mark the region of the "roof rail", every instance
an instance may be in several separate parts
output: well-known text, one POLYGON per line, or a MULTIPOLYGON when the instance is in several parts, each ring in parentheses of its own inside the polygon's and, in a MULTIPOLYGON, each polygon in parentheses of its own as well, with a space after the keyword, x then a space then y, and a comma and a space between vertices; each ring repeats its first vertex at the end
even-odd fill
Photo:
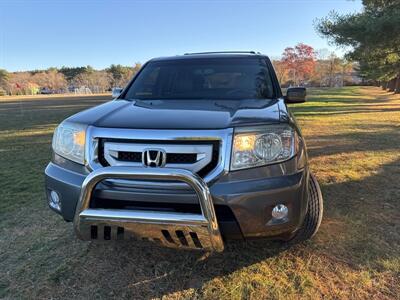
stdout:
POLYGON ((251 51, 216 51, 212 52, 207 52, 189 53, 184 53, 184 55, 195 55, 218 54, 236 54, 234 53, 242 54, 246 54, 244 53, 251 54, 260 54, 259 52, 251 51))

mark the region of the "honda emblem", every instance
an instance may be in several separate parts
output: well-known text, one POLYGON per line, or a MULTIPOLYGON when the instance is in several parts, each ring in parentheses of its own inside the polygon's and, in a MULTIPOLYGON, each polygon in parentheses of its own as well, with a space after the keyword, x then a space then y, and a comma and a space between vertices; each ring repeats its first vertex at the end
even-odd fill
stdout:
POLYGON ((149 167, 164 167, 166 163, 166 153, 164 150, 160 149, 147 149, 142 152, 142 162, 144 166, 149 167))

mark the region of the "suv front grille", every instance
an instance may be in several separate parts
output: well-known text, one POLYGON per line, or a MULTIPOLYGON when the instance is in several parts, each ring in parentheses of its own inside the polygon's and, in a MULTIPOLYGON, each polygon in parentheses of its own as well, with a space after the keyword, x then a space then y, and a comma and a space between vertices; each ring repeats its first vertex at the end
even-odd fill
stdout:
POLYGON ((165 148, 166 152, 166 168, 169 163, 171 167, 187 169, 196 173, 203 178, 218 166, 219 158, 220 142, 216 140, 210 141, 179 141, 175 140, 167 141, 161 141, 155 140, 148 141, 105 139, 99 139, 98 155, 99 161, 103 167, 117 164, 122 165, 124 164, 138 167, 142 167, 142 151, 129 151, 129 148, 151 148, 153 144, 155 148, 165 148), (205 163, 200 163, 203 159, 205 163), (105 154, 108 150, 108 156, 105 154), (185 153, 190 151, 194 153, 185 153), (106 147, 107 144, 112 146, 106 147), (182 151, 180 154, 178 151, 182 151))

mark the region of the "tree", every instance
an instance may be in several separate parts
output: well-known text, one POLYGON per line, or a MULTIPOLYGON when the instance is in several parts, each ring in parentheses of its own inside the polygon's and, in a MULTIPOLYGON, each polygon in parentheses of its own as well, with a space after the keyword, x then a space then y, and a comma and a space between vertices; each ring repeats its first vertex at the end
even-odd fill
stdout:
POLYGON ((31 79, 32 82, 36 84, 41 88, 46 88, 50 90, 65 90, 67 86, 67 82, 64 75, 54 68, 51 68, 46 71, 39 72, 34 74, 31 79))
POLYGON ((138 72, 141 67, 140 63, 136 63, 134 67, 130 67, 119 65, 121 64, 115 65, 113 63, 110 67, 105 70, 109 74, 112 87, 121 87, 125 86, 132 77, 132 76, 138 72))
POLYGON ((363 0, 364 10, 359 13, 340 15, 335 12, 331 13, 328 17, 321 19, 317 23, 316 28, 321 34, 329 39, 331 43, 352 48, 347 52, 346 57, 352 60, 359 61, 359 66, 360 74, 365 78, 381 82, 385 84, 388 82, 395 92, 400 93, 400 1, 396 0, 363 0))
POLYGON ((37 86, 34 85, 32 81, 32 75, 28 72, 14 72, 16 73, 11 73, 8 81, 9 85, 8 90, 10 94, 15 95, 33 94, 36 90, 37 86))
POLYGON ((328 62, 327 76, 328 82, 328 86, 333 87, 337 84, 336 82, 337 74, 340 74, 342 70, 342 60, 338 57, 337 57, 335 53, 330 53, 332 54, 328 57, 327 64, 328 62))
POLYGON ((292 80, 293 84, 298 85, 310 79, 314 72, 315 66, 315 53, 314 48, 310 46, 302 43, 298 43, 295 47, 287 47, 284 51, 282 55, 282 62, 284 66, 288 71, 292 80))
POLYGON ((79 86, 79 87, 83 86, 88 88, 92 91, 90 92, 96 93, 105 92, 109 87, 110 86, 109 79, 106 72, 104 71, 97 71, 93 70, 93 71, 88 70, 87 72, 82 73, 75 77, 74 81, 75 85, 79 86))
POLYGON ((328 53, 330 52, 324 50, 322 51, 317 51, 317 56, 314 75, 312 77, 311 83, 315 86, 328 86, 332 87, 337 86, 341 86, 354 83, 353 75, 354 67, 353 63, 345 59, 338 57, 334 52, 328 53))
POLYGON ((119 64, 117 65, 112 64, 107 70, 106 68, 107 73, 109 73, 111 81, 112 86, 115 87, 121 86, 120 84, 124 75, 125 72, 127 71, 125 67, 119 64))
POLYGON ((281 85, 285 84, 288 80, 288 70, 285 65, 281 60, 273 60, 273 64, 278 80, 281 85))
POLYGON ((104 92, 114 86, 118 86, 122 87, 126 85, 131 78, 141 69, 141 63, 136 63, 133 67, 118 65, 113 65, 109 68, 104 70, 96 70, 89 65, 84 67, 63 67, 60 69, 54 68, 50 68, 46 70, 34 70, 23 72, 17 72, 9 73, 5 70, 0 69, 0 93, 17 94, 34 94, 40 91, 40 87, 55 91, 65 91, 69 87, 88 89, 93 93, 104 92))
POLYGON ((0 93, 4 94, 4 90, 7 90, 8 85, 9 75, 7 71, 3 69, 0 69, 0 93))
POLYGON ((328 78, 329 68, 329 62, 328 57, 330 56, 330 52, 326 49, 321 49, 316 51, 315 50, 316 56, 316 61, 314 73, 312 79, 312 81, 313 85, 318 86, 326 86, 328 85, 327 76, 328 78))
POLYGON ((58 71, 63 74, 68 82, 71 82, 79 75, 86 72, 88 67, 91 68, 90 66, 84 67, 66 67, 64 66, 58 71))

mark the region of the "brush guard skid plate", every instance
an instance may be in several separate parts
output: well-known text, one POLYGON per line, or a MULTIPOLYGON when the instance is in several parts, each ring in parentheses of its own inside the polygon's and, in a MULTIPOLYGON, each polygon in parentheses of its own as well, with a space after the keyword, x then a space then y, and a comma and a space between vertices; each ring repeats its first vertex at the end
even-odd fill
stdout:
POLYGON ((97 169, 90 173, 83 182, 81 192, 74 219, 74 228, 78 237, 83 240, 103 239, 107 240, 124 239, 133 239, 154 241, 168 247, 194 249, 221 252, 225 249, 219 228, 211 195, 207 185, 199 176, 187 170, 181 169, 140 168, 134 167, 112 166, 97 169), (197 194, 202 214, 157 211, 110 209, 89 208, 92 192, 98 183, 106 179, 138 179, 172 181, 180 181, 189 185, 197 194))

